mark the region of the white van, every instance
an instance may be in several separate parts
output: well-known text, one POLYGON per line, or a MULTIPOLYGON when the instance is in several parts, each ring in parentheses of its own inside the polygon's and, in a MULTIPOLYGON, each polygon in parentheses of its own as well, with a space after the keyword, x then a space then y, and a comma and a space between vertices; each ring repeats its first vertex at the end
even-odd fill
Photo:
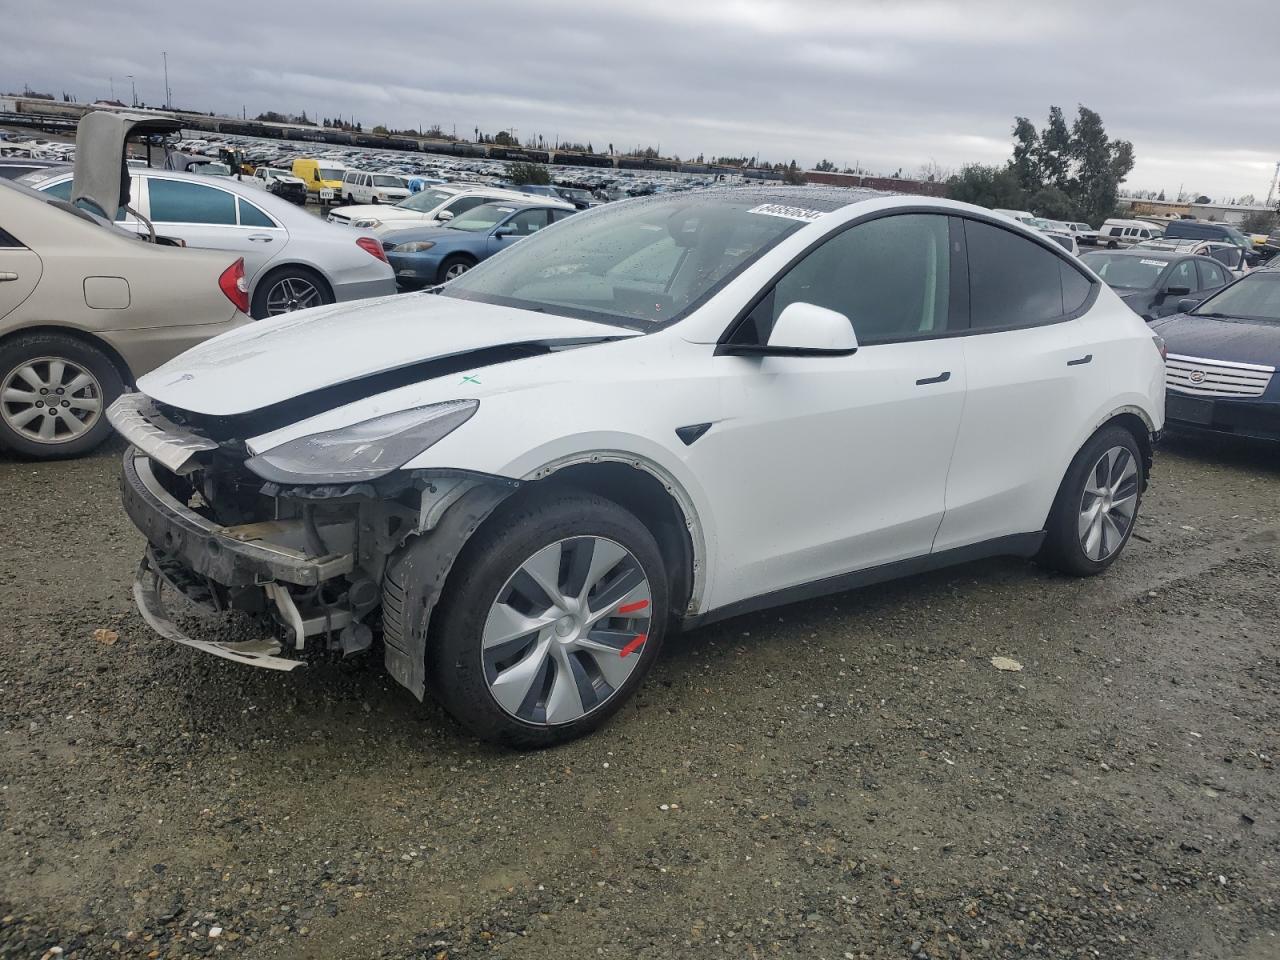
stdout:
POLYGON ((1097 244, 1112 249, 1131 246, 1140 242, 1161 237, 1164 233, 1159 227, 1147 221, 1120 219, 1107 219, 1099 230, 1097 244))
POLYGON ((410 191, 405 180, 399 176, 355 170, 347 170, 343 176, 341 196, 348 204, 366 204, 395 203, 409 196, 410 191))

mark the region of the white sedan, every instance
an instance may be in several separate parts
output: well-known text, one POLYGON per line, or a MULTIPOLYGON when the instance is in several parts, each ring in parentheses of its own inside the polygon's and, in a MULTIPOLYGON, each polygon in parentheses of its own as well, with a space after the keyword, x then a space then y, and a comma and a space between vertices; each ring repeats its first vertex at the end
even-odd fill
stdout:
POLYGON ((741 188, 666 195, 606 206, 568 218, 433 291, 269 321, 201 345, 147 377, 111 410, 111 420, 133 445, 125 457, 124 506, 151 543, 135 591, 142 614, 162 636, 244 664, 291 670, 308 647, 355 655, 380 640, 389 673, 420 698, 428 689, 475 734, 515 745, 544 745, 585 734, 622 706, 657 657, 666 631, 994 554, 1026 556, 1075 575, 1099 574, 1115 561, 1133 532, 1163 411, 1164 367, 1159 338, 1081 263, 1039 232, 967 204, 846 190, 741 188), (240 640, 189 632, 167 611, 177 594, 209 612, 241 611, 261 618, 261 634, 240 640))

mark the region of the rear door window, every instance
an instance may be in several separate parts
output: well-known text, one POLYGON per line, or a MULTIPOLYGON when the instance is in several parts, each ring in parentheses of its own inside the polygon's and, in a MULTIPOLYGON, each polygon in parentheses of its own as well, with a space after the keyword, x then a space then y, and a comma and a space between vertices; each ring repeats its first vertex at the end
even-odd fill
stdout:
POLYGON ((1089 282, 1061 258, 1028 238, 989 224, 968 220, 964 224, 969 270, 970 305, 970 328, 975 329, 1007 329, 1037 325, 1054 321, 1079 308, 1087 297, 1089 282), (1065 308, 1067 285, 1070 289, 1071 308, 1065 308), (1085 281, 1083 294, 1079 283, 1072 274, 1085 281))
POLYGON ((1199 289, 1199 282, 1196 272, 1195 260, 1189 259, 1184 259, 1175 264, 1166 276, 1164 283, 1165 289, 1186 287, 1189 292, 1199 289))
POLYGON ((223 190, 201 184, 156 178, 149 178, 149 194, 151 219, 156 222, 205 224, 234 226, 237 222, 236 196, 223 190))
POLYGON ((242 198, 236 198, 239 210, 239 221, 241 226, 270 228, 274 228, 278 225, 265 213, 257 207, 242 198))
POLYGON ((1219 264, 1201 260, 1196 262, 1200 273, 1201 289, 1210 289, 1224 285, 1229 281, 1226 272, 1219 264))

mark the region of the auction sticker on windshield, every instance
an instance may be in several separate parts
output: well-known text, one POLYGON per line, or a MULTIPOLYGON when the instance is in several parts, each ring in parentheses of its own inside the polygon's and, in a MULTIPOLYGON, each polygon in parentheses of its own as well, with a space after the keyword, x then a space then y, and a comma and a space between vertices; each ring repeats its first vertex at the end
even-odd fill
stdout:
POLYGON ((1146 259, 1142 259, 1140 262, 1144 265, 1154 266, 1159 267, 1163 267, 1167 264, 1163 261, 1157 261, 1146 259))
POLYGON ((821 211, 797 207, 777 204, 762 204, 748 210, 747 213, 773 216, 809 222, 815 221, 825 214, 821 211))

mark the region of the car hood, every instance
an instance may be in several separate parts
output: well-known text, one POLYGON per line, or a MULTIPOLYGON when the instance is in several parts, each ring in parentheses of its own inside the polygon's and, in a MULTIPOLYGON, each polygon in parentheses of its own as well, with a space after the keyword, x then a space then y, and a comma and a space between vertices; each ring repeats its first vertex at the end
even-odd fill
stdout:
POLYGON ((564 344, 639 336, 638 331, 577 319, 425 293, 417 293, 331 305, 255 322, 199 345, 138 380, 138 388, 149 397, 177 408, 211 416, 231 416, 251 412, 332 387, 369 380, 365 396, 389 387, 376 377, 401 370, 402 378, 426 380, 457 368, 473 369, 519 356, 502 350, 516 345, 564 344), (432 362, 449 360, 448 369, 432 362))
POLYGON ((437 243, 458 240, 463 238, 484 239, 489 231, 468 231, 452 229, 446 226, 434 224, 408 224, 386 233, 394 236, 387 238, 386 242, 397 245, 412 241, 422 241, 429 240, 437 243))
POLYGON ((405 209, 392 205, 381 204, 355 205, 338 208, 337 212, 347 217, 353 221, 359 218, 369 218, 385 222, 389 220, 408 220, 421 221, 429 215, 420 211, 405 209))
POLYGON ((1176 314, 1152 325, 1152 329, 1166 341, 1168 353, 1230 362, 1263 364, 1280 366, 1280 325, 1246 320, 1224 320, 1187 314, 1176 314))

